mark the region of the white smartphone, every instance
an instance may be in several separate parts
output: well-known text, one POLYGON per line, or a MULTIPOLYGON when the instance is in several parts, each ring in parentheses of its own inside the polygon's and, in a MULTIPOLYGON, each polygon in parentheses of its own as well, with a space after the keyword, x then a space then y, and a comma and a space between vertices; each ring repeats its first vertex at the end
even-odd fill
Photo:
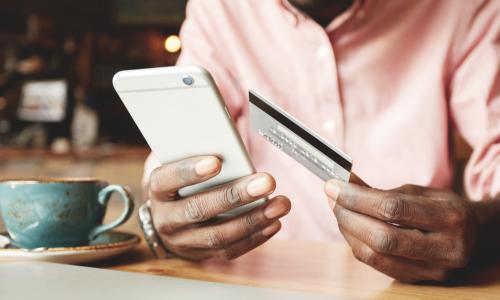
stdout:
MULTIPOLYGON (((167 67, 120 71, 113 78, 113 86, 158 160, 164 164, 199 155, 214 155, 220 157, 222 161, 222 168, 220 174, 204 182, 180 189, 179 194, 184 197, 234 180, 255 173, 255 171, 241 138, 237 130, 211 75, 203 68, 195 66, 176 66, 167 67)), ((222 216, 239 214, 261 204, 263 199, 228 212, 222 216)))

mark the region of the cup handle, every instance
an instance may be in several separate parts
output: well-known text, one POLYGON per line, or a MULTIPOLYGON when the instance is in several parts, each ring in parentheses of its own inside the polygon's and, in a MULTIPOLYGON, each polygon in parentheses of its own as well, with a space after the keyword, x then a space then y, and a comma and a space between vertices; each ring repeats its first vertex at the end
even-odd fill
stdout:
POLYGON ((113 192, 117 192, 120 194, 125 206, 123 212, 119 218, 107 224, 103 224, 93 228, 89 235, 89 239, 92 240, 101 234, 105 232, 113 229, 121 225, 126 221, 127 221, 132 214, 134 209, 134 201, 132 196, 128 190, 123 187, 119 185, 109 185, 101 190, 98 195, 98 202, 102 205, 106 207, 113 192))

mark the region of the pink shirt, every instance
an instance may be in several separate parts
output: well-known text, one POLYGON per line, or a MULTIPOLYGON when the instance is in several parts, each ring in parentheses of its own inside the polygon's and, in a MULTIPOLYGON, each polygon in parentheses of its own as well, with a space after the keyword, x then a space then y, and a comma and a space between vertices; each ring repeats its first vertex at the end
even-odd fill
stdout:
MULTIPOLYGON (((200 65, 209 70, 216 80, 250 152, 256 169, 273 174, 277 181, 277 192, 291 197, 293 210, 284 220, 282 237, 306 240, 336 239, 340 237, 333 215, 327 204, 322 181, 249 130, 248 89, 253 89, 279 105, 353 158, 353 170, 371 186, 385 189, 394 188, 407 183, 443 188, 450 188, 453 169, 450 159, 449 137, 450 127, 455 126, 474 150, 466 169, 465 184, 468 195, 477 200, 490 197, 500 191, 500 1, 448 0, 368 0, 355 2, 350 9, 332 21, 325 29, 292 7, 284 0, 191 0, 188 5, 187 16, 181 31, 183 49, 178 64, 200 65)), ((146 167, 146 180, 151 169, 157 165, 150 159, 146 167)))

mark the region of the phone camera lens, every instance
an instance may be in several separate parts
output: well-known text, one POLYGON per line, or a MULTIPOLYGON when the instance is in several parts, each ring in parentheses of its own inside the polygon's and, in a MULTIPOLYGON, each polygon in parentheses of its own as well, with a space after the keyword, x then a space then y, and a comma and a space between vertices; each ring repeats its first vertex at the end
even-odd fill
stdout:
POLYGON ((182 78, 183 83, 189 86, 193 84, 194 82, 194 81, 193 77, 189 76, 186 76, 182 78))

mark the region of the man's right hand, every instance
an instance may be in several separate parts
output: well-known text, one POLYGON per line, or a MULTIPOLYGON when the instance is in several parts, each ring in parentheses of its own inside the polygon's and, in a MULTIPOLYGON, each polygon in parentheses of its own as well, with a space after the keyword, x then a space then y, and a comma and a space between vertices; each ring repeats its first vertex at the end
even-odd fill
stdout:
POLYGON ((243 214, 216 222, 209 222, 212 218, 238 207, 252 202, 267 196, 275 190, 275 181, 269 174, 259 173, 244 177, 222 186, 184 198, 179 198, 177 191, 181 188, 205 181, 217 175, 221 169, 221 162, 216 156, 199 156, 164 165, 154 170, 150 177, 149 186, 149 195, 151 202, 154 225, 168 250, 181 257, 194 260, 200 260, 216 257, 224 259, 233 259, 242 255, 267 241, 280 230, 281 226, 279 219, 290 212, 291 204, 288 198, 284 196, 277 196, 271 199, 264 204, 243 214))

